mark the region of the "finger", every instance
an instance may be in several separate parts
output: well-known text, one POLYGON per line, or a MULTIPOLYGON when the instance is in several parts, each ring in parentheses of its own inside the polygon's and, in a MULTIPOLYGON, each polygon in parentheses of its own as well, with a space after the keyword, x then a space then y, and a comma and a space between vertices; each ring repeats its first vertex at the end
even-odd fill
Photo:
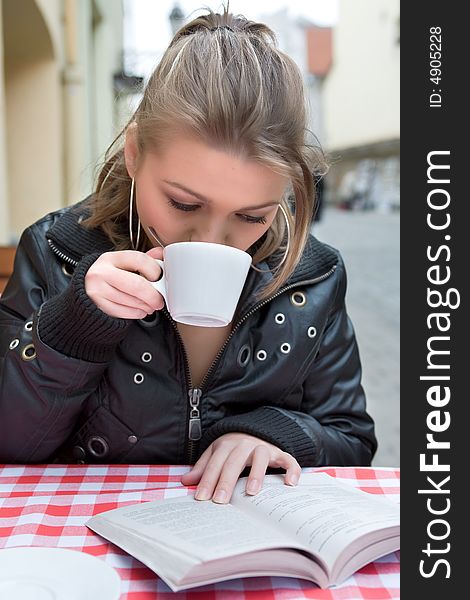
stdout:
POLYGON ((267 446, 259 444, 261 445, 256 446, 252 453, 251 460, 251 468, 246 487, 246 493, 252 495, 256 494, 262 487, 265 475, 270 459, 270 450, 267 446))
POLYGON ((190 471, 186 473, 182 476, 181 481, 184 485, 196 485, 199 481, 212 454, 212 443, 203 453, 190 471))
POLYGON ((144 277, 151 282, 159 280, 161 276, 162 270, 160 266, 152 256, 147 253, 140 253, 140 257, 138 258, 140 265, 138 269, 139 274, 144 277))
POLYGON ((288 470, 285 477, 285 482, 287 485, 296 486, 298 483, 301 476, 302 471, 300 466, 296 461, 288 470))
POLYGON ((124 319, 142 319, 148 315, 144 310, 121 305, 111 302, 106 299, 100 299, 99 304, 97 303, 98 308, 107 314, 112 317, 124 319))
POLYGON ((109 253, 109 257, 113 265, 119 269, 130 272, 139 272, 143 277, 149 281, 154 281, 158 280, 161 274, 161 269, 157 262, 149 255, 138 251, 124 250, 125 251, 120 251, 109 253))
POLYGON ((147 315, 154 312, 155 308, 136 297, 121 291, 117 289, 105 282, 102 294, 104 298, 114 303, 131 308, 138 308, 145 311, 147 315))
POLYGON ((164 305, 164 301, 161 295, 145 278, 140 275, 117 269, 111 269, 106 278, 106 282, 114 288, 129 295, 138 299, 148 305, 153 310, 160 310, 164 305))
POLYGON ((286 469, 285 484, 293 486, 297 485, 301 474, 301 468, 299 464, 295 458, 291 455, 285 452, 282 452, 275 464, 270 466, 278 466, 286 469))
MULTIPOLYGON (((223 462, 221 469, 219 468, 220 475, 217 479, 214 492, 212 498, 214 502, 224 504, 230 501, 234 488, 242 471, 245 467, 251 453, 252 446, 248 447, 241 444, 236 444, 223 462)), ((211 487, 216 482, 212 472, 209 480, 211 487)), ((206 468, 203 479, 207 470, 206 468)))
POLYGON ((147 256, 149 256, 153 259, 158 259, 162 260, 164 252, 163 253, 163 248, 159 247, 156 247, 152 248, 146 252, 147 256))
POLYGON ((162 275, 162 269, 158 263, 152 257, 145 255, 146 259, 141 268, 138 269, 139 274, 147 280, 147 281, 152 282, 158 281, 162 275))
POLYGON ((212 443, 212 451, 203 467, 203 472, 197 489, 195 495, 195 500, 209 500, 212 496, 225 460, 227 457, 228 453, 226 445, 221 445, 215 451, 212 443))
POLYGON ((164 304, 163 299, 157 291, 144 279, 136 275, 122 272, 112 266, 104 275, 95 272, 89 273, 85 282, 85 289, 89 297, 101 308, 102 300, 106 299, 113 303, 132 308, 138 308, 144 310, 146 314, 152 313, 156 310, 160 310, 164 304), (136 283, 135 279, 131 279, 131 285, 129 283, 128 274, 142 281, 136 283), (128 288, 134 284, 134 294, 128 293, 128 288), (144 298, 138 291, 142 289, 146 292, 144 298), (150 295, 145 288, 150 287, 150 295))

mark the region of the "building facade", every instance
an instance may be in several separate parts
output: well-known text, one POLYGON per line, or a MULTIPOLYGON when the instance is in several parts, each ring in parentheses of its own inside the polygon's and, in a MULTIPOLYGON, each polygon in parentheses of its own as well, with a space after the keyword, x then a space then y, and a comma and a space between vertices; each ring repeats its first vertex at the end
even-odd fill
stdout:
POLYGON ((96 164, 117 133, 115 74, 122 72, 123 39, 122 4, 119 0, 0 0, 0 245, 15 244, 24 228, 47 212, 78 201, 90 193, 94 180, 96 164))
POLYGON ((323 93, 324 119, 326 148, 330 154, 331 168, 327 178, 327 198, 331 201, 352 208, 376 209, 386 211, 399 208, 399 186, 400 168, 399 157, 400 113, 399 107, 400 95, 399 63, 400 59, 399 12, 399 0, 340 0, 338 21, 334 29, 333 42, 333 64, 324 82, 323 93))

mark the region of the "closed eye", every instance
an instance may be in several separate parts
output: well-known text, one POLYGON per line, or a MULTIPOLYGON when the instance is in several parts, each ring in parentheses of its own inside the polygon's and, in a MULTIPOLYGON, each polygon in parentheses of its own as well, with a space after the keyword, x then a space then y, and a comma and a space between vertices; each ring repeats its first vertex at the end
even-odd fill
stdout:
MULTIPOLYGON (((171 198, 168 198, 168 203, 174 208, 181 211, 188 212, 192 212, 202 207, 197 204, 190 204, 182 203, 178 202, 171 198)), ((265 224, 267 220, 265 216, 261 216, 257 217, 251 215, 241 214, 236 214, 242 221, 253 224, 265 224)))
POLYGON ((169 197, 168 201, 170 205, 174 208, 178 210, 189 212, 197 210, 200 206, 201 205, 180 203, 169 197))
POLYGON ((248 215, 242 214, 238 214, 237 216, 243 220, 249 223, 258 224, 265 224, 266 222, 266 217, 264 216, 256 217, 248 215))

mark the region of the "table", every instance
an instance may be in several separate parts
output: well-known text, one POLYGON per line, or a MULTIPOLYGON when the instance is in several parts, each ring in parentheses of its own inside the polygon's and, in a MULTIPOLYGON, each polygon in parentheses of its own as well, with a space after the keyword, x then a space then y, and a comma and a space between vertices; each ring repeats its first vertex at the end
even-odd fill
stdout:
MULTIPOLYGON (((90 517, 103 511, 143 501, 193 494, 196 487, 184 487, 180 482, 180 476, 191 468, 179 465, 0 465, 0 548, 23 546, 40 546, 68 548, 82 551, 98 557, 116 569, 121 578, 121 600, 158 600, 178 597, 193 600, 257 599, 286 600, 305 598, 326 600, 371 599, 399 599, 399 552, 392 553, 364 567, 341 585, 325 590, 303 580, 280 577, 265 577, 238 579, 175 593, 149 569, 120 549, 89 530, 84 524, 90 517)), ((303 468, 304 472, 321 471, 372 494, 385 495, 395 501, 399 502, 399 470, 390 468, 325 467, 321 468, 303 468)))

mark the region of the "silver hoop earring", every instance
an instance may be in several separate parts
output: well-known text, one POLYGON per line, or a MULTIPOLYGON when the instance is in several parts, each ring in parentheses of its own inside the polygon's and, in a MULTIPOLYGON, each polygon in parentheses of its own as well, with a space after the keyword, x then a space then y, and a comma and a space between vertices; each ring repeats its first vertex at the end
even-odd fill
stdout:
MULTIPOLYGON (((287 258, 290 249, 290 245, 291 235, 290 226, 287 214, 283 206, 280 203, 279 208, 281 210, 285 220, 287 232, 287 239, 286 248, 282 259, 276 267, 277 270, 283 265, 287 258)), ((271 269, 266 270, 262 270, 256 267, 252 263, 251 268, 261 273, 270 272, 271 269)))
POLYGON ((138 219, 137 240, 135 245, 134 243, 133 228, 133 213, 134 193, 135 181, 133 177, 131 181, 131 186, 129 204, 129 235, 132 248, 135 250, 139 247, 141 228, 141 224, 139 216, 138 219))

